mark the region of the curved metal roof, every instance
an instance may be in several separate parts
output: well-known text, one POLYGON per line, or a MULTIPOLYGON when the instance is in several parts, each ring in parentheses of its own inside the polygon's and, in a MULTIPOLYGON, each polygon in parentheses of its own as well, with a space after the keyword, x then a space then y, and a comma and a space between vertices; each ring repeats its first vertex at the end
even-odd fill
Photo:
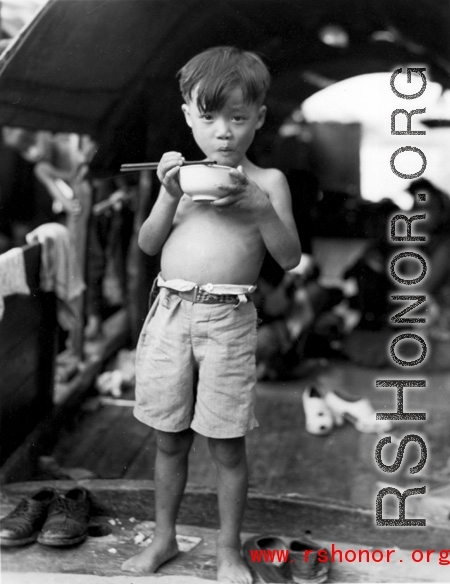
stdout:
POLYGON ((210 46, 221 44, 232 44, 260 52, 268 64, 273 75, 273 86, 269 96, 269 124, 276 125, 301 101, 327 84, 362 73, 391 70, 398 66, 415 63, 426 64, 429 76, 446 87, 450 86, 450 10, 448 0, 308 0, 51 0, 29 25, 0 57, 0 124, 63 132, 68 131, 91 134, 103 143, 115 143, 115 153, 129 151, 128 162, 139 157, 140 145, 133 156, 133 145, 146 141, 148 150, 160 150, 178 138, 183 124, 181 115, 175 115, 181 102, 175 77, 177 70, 194 54, 210 46), (349 44, 345 47, 332 47, 322 42, 318 35, 320 28, 329 23, 340 25, 348 34, 349 44))

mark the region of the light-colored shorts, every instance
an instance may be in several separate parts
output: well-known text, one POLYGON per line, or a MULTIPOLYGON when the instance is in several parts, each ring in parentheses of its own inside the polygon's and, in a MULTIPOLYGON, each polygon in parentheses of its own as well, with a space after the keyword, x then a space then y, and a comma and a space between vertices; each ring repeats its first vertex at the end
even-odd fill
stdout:
POLYGON ((167 432, 177 432, 190 428, 202 435, 213 438, 234 438, 243 436, 258 425, 253 410, 253 396, 256 383, 255 359, 256 339, 256 309, 251 301, 239 305, 194 303, 183 299, 167 288, 161 288, 158 296, 150 310, 145 322, 138 342, 136 358, 136 402, 134 413, 138 420, 156 429, 167 432))

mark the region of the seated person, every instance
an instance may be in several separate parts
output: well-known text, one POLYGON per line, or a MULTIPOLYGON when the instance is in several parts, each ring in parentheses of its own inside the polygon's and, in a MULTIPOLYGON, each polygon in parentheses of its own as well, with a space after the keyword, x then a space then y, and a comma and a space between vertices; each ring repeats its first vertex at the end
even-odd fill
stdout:
MULTIPOLYGON (((297 268, 286 272, 280 269, 269 255, 265 258, 258 282, 258 288, 255 294, 255 303, 260 321, 258 329, 256 357, 258 378, 275 380, 302 376, 311 366, 304 360, 312 350, 312 344, 317 349, 320 345, 321 356, 328 356, 333 352, 330 346, 332 340, 328 325, 319 326, 321 317, 327 313, 343 299, 343 292, 336 288, 326 288, 319 283, 319 270, 309 255, 305 254, 297 268)), ((316 350, 313 357, 319 356, 316 350)))

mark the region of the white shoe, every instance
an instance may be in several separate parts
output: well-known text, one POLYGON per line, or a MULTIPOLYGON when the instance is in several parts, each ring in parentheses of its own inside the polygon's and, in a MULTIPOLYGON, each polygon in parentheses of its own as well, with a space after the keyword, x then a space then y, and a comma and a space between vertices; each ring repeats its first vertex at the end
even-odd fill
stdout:
POLYGON ((306 421, 306 430, 310 433, 316 435, 322 435, 329 434, 333 427, 333 417, 331 412, 321 395, 315 387, 311 386, 306 388, 303 393, 302 398, 306 421))
POLYGON ((390 431, 393 427, 393 423, 389 420, 376 420, 376 413, 368 399, 364 398, 353 398, 349 396, 344 397, 333 391, 326 393, 324 399, 333 416, 334 423, 339 426, 343 425, 345 420, 353 424, 357 430, 363 433, 382 433, 390 431))

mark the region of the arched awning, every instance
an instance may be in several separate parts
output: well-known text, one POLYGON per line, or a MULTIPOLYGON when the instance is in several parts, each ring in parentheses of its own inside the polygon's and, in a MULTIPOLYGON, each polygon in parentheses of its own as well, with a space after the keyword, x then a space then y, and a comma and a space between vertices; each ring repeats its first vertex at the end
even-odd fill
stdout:
POLYGON ((449 8, 447 0, 415 0, 413 5, 407 0, 189 0, 50 0, 33 21, 0 57, 0 124, 56 131, 69 131, 92 134, 103 144, 114 144, 114 154, 103 164, 113 167, 128 149, 127 160, 132 161, 133 144, 145 139, 150 153, 173 145, 185 131, 179 109, 181 101, 175 77, 178 69, 195 53, 216 44, 232 44, 261 52, 275 77, 269 99, 269 125, 275 126, 304 99, 322 87, 353 75, 390 70, 403 64, 419 63, 428 67, 428 75, 446 87, 450 86, 449 8), (324 42, 323 28, 331 24, 340 26, 349 42, 333 44, 324 42))

